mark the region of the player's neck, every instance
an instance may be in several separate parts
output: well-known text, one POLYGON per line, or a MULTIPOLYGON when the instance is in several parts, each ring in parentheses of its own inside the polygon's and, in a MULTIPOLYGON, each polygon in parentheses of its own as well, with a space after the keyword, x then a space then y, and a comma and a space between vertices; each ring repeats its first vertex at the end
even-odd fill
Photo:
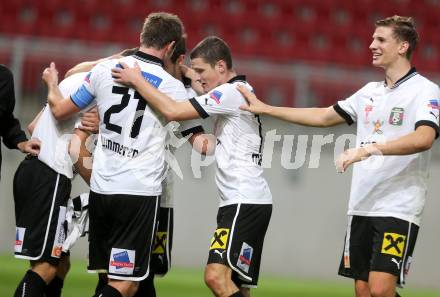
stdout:
POLYGON ((165 53, 165 49, 158 50, 154 48, 150 47, 148 47, 140 46, 139 51, 140 51, 149 55, 159 58, 159 59, 164 60, 165 53))
POLYGON ((385 69, 385 75, 386 83, 388 87, 392 87, 397 81, 403 77, 409 72, 411 68, 411 64, 408 60, 404 59, 404 60, 399 61, 390 66, 385 69))
POLYGON ((236 76, 237 76, 237 73, 233 70, 228 70, 226 74, 225 75, 225 81, 222 83, 226 83, 236 76))

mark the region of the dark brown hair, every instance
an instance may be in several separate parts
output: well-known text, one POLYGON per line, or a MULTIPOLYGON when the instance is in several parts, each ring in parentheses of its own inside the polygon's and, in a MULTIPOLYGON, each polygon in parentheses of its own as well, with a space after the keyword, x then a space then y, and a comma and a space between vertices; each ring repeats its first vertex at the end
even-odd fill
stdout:
POLYGON ((225 61, 228 69, 232 69, 232 61, 231 52, 229 47, 225 41, 220 38, 216 36, 208 36, 196 45, 196 46, 191 52, 190 57, 191 59, 198 58, 202 58, 213 67, 218 61, 223 60, 225 61))
POLYGON ((152 47, 156 49, 160 49, 164 48, 167 44, 173 41, 177 42, 181 39, 184 33, 183 25, 181 21, 178 16, 173 14, 162 12, 149 14, 144 23, 140 37, 140 41, 142 46, 148 47, 152 47))

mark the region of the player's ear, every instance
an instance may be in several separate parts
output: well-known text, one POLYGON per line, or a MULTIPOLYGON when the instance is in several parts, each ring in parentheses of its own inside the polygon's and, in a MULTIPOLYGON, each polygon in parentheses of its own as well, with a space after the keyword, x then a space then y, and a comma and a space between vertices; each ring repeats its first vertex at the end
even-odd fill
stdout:
POLYGON ((220 74, 224 74, 227 70, 227 66, 225 61, 224 60, 220 60, 216 62, 215 67, 218 71, 220 74))
POLYGON ((185 59, 185 55, 180 55, 177 60, 176 63, 178 65, 179 65, 183 64, 185 59))
POLYGON ((175 48, 175 41, 172 41, 168 43, 165 47, 165 57, 169 57, 168 58, 172 56, 175 48))
POLYGON ((408 52, 409 46, 409 42, 407 41, 402 41, 400 44, 398 52, 402 55, 406 55, 407 50, 408 52))

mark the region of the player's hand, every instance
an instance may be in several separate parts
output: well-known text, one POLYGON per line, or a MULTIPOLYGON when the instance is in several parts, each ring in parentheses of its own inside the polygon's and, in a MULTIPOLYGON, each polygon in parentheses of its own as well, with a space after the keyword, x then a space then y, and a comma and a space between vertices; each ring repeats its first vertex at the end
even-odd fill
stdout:
POLYGON ((118 67, 112 68, 112 75, 115 81, 115 82, 126 85, 130 87, 132 87, 136 86, 139 82, 144 80, 144 79, 141 73, 141 70, 137 62, 135 62, 134 67, 130 67, 125 63, 121 61, 119 63, 120 67, 118 67))
POLYGON ((377 150, 372 147, 366 148, 367 147, 363 147, 359 148, 354 148, 346 150, 341 154, 340 154, 335 163, 337 172, 341 173, 345 172, 348 167, 352 164, 366 159, 371 156, 373 150, 377 150))
POLYGON ((268 107, 268 105, 259 100, 255 95, 255 94, 250 91, 245 87, 242 85, 238 85, 237 89, 238 89, 243 96, 244 96, 248 103, 248 105, 242 105, 241 104, 240 109, 251 112, 255 114, 262 114, 267 111, 268 107))
POLYGON ((51 62, 49 67, 45 68, 45 69, 43 72, 42 77, 43 81, 45 81, 47 85, 58 85, 58 72, 56 68, 56 66, 54 62, 51 62))
POLYGON ((40 150, 41 143, 38 139, 34 138, 32 138, 32 139, 18 143, 17 146, 20 151, 31 155, 36 156, 39 154, 40 150))
POLYGON ((200 75, 193 69, 183 64, 179 65, 183 76, 186 77, 191 80, 191 86, 194 91, 199 95, 201 95, 205 93, 205 92, 202 85, 200 75))
POLYGON ((79 128, 80 129, 84 131, 89 132, 93 134, 97 134, 99 131, 99 117, 97 109, 97 107, 94 107, 88 111, 83 114, 81 118, 81 124, 79 128))

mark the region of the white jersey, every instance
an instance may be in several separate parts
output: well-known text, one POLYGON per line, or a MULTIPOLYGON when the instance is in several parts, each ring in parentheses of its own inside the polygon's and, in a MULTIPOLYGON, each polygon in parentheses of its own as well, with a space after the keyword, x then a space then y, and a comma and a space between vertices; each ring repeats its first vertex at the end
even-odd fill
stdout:
MULTIPOLYGON (((162 191, 162 182, 166 170, 165 163, 165 142, 167 131, 157 115, 134 89, 115 83, 111 75, 111 68, 118 67, 119 60, 109 60, 98 64, 93 68, 78 91, 71 96, 73 102, 80 107, 89 105, 96 101, 100 118, 100 131, 97 145, 95 150, 91 182, 91 191, 103 194, 121 194, 151 196, 161 195, 162 191)), ((138 51, 135 55, 119 59, 132 67, 136 61, 141 69, 143 76, 155 87, 172 98, 182 100, 186 99, 186 93, 183 84, 164 70, 162 61, 156 57, 138 51)))
MULTIPOLYGON (((174 195, 173 186, 175 177, 172 168, 170 168, 170 162, 168 162, 167 173, 166 177, 163 182, 162 185, 163 190, 160 202, 160 207, 168 208, 172 208, 174 205, 174 195)), ((200 118, 195 120, 189 120, 181 122, 175 134, 178 137, 186 137, 191 134, 202 133, 204 132, 200 118)), ((167 138, 166 149, 169 154, 171 159, 175 159, 174 158, 175 147, 170 142, 170 137, 167 138)), ((192 98, 197 95, 194 90, 184 81, 184 85, 186 90, 187 98, 192 98)))
MULTIPOLYGON (((73 132, 76 121, 80 120, 79 115, 75 115, 67 120, 57 121, 53 115, 50 108, 47 105, 42 112, 33 132, 32 137, 40 140, 41 142, 40 152, 37 158, 41 161, 57 172, 64 175, 69 178, 73 178, 72 162, 68 152, 69 143, 73 132)), ((63 97, 67 97, 81 86, 87 73, 77 73, 63 80, 59 85, 59 87, 63 97)))
MULTIPOLYGON (((439 132, 439 108, 440 92, 438 86, 419 74, 413 69, 391 88, 385 86, 384 82, 373 82, 368 84, 344 101, 339 101, 334 107, 336 111, 350 123, 357 122, 357 137, 356 146, 359 147, 373 143, 381 143, 399 138, 412 132, 421 125, 427 125, 439 132)), ((354 164, 348 215, 371 216, 390 216, 405 220, 419 225, 424 207, 427 188, 428 169, 430 161, 430 151, 402 156, 373 156, 363 161, 354 164)))
POLYGON ((236 76, 227 83, 217 87, 204 95, 189 100, 203 119, 211 115, 217 115, 214 127, 214 133, 217 138, 217 144, 215 154, 217 164, 216 181, 220 196, 220 207, 227 205, 240 203, 257 204, 272 204, 272 196, 261 167, 262 153, 262 129, 259 117, 245 111, 240 110, 239 106, 246 103, 245 99, 237 89, 239 83, 244 85, 252 91, 252 87, 245 81, 245 76, 236 76))

